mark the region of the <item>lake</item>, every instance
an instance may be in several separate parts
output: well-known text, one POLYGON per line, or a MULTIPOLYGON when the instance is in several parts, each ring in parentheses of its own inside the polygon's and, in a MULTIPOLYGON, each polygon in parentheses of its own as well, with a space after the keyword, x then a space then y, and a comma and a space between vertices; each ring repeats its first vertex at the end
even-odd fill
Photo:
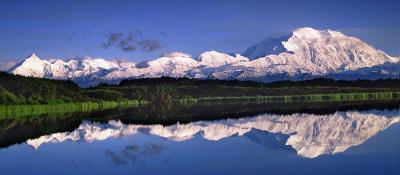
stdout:
POLYGON ((0 174, 158 174, 375 174, 396 175, 400 174, 400 120, 399 101, 382 102, 317 103, 226 103, 160 104, 119 108, 85 112, 53 113, 28 116, 2 116, 0 122, 0 174))

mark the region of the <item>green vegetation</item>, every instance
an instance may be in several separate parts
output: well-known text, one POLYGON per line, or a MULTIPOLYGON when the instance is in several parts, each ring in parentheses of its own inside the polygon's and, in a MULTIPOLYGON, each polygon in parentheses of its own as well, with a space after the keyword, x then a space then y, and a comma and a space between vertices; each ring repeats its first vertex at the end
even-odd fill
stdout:
POLYGON ((188 102, 211 101, 246 101, 269 102, 328 102, 333 101, 333 102, 356 101, 379 100, 389 100, 398 99, 400 96, 400 92, 377 92, 375 93, 347 93, 325 94, 315 94, 295 95, 273 96, 252 96, 230 97, 212 97, 190 98, 185 98, 177 99, 177 101, 182 102, 188 102))
POLYGON ((374 80, 336 81, 329 79, 317 79, 302 81, 285 81, 270 83, 261 83, 246 81, 240 81, 204 80, 181 78, 170 78, 164 77, 160 78, 148 79, 124 80, 118 85, 100 85, 96 87, 85 89, 78 87, 75 83, 65 80, 53 80, 19 76, 0 72, 0 105, 36 105, 43 104, 54 105, 59 104, 82 103, 109 101, 121 102, 131 100, 137 100, 141 102, 169 102, 174 101, 183 102, 206 101, 239 101, 286 102, 302 101, 302 102, 335 101, 380 100, 393 99, 399 99, 400 85, 400 79, 374 80))
POLYGON ((132 107, 139 106, 147 103, 143 101, 133 100, 129 100, 127 101, 118 102, 112 101, 86 102, 79 103, 57 104, 50 105, 46 104, 34 105, 0 105, 0 119, 4 119, 9 117, 13 118, 17 118, 22 116, 35 115, 49 114, 56 113, 60 113, 83 112, 89 112, 94 111, 114 108, 119 107, 132 107))
POLYGON ((84 94, 84 91, 71 81, 61 80, 51 80, 38 78, 26 77, 15 75, 8 74, 0 71, 0 104, 29 104, 33 105, 38 104, 56 104, 74 102, 81 102, 90 101, 90 98, 84 94))
POLYGON ((148 79, 124 80, 119 85, 111 86, 105 85, 96 87, 96 89, 107 89, 121 92, 126 97, 136 99, 141 99, 151 101, 155 98, 160 98, 158 94, 165 94, 165 96, 171 97, 176 101, 186 101, 207 100, 211 99, 218 100, 242 100, 281 101, 317 101, 320 96, 324 100, 366 100, 369 93, 370 99, 381 99, 379 93, 385 93, 394 94, 391 98, 398 98, 398 93, 400 90, 400 80, 396 79, 380 80, 371 81, 367 80, 343 81, 336 81, 329 79, 318 79, 295 82, 296 81, 286 81, 270 83, 262 83, 243 81, 202 80, 182 78, 177 79, 162 77, 164 78, 148 79), (161 87, 162 91, 156 91, 154 87, 161 87), (375 98, 375 93, 378 93, 375 98))
POLYGON ((148 86, 144 86, 137 89, 136 89, 133 93, 134 98, 147 101, 154 102, 158 101, 161 102, 167 102, 171 101, 174 95, 174 90, 171 86, 163 85, 156 86, 152 85, 148 86))

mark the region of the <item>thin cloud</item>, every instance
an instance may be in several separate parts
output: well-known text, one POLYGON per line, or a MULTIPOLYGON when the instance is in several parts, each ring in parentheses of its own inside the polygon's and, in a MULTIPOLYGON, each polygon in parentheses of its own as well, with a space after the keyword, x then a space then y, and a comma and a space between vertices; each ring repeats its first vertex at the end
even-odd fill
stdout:
POLYGON ((107 49, 117 43, 122 40, 123 36, 123 33, 111 33, 108 38, 108 41, 102 44, 103 48, 106 49, 107 49))
POLYGON ((162 47, 159 41, 152 39, 144 38, 142 34, 142 32, 138 31, 134 33, 130 32, 127 34, 119 32, 117 32, 111 33, 107 35, 107 41, 102 43, 102 48, 107 49, 111 47, 115 47, 120 49, 125 52, 131 52, 135 51, 139 49, 145 52, 151 52, 159 49, 162 47))
POLYGON ((172 52, 170 53, 165 54, 162 56, 169 57, 182 57, 191 58, 192 56, 190 54, 182 52, 172 52))
POLYGON ((109 157, 114 164, 119 165, 124 165, 130 162, 133 163, 137 163, 135 162, 139 161, 144 163, 147 158, 152 156, 156 156, 160 154, 165 150, 165 146, 155 143, 148 143, 141 147, 138 145, 129 145, 125 146, 122 150, 113 151, 110 149, 105 150, 105 155, 109 157))
POLYGON ((144 51, 151 52, 156 50, 160 48, 161 48, 161 46, 159 42, 158 41, 146 39, 147 40, 140 41, 139 44, 142 48, 144 51))
POLYGON ((7 60, 9 61, 1 62, 0 63, 0 71, 7 71, 15 65, 17 64, 17 61, 13 60, 7 60))

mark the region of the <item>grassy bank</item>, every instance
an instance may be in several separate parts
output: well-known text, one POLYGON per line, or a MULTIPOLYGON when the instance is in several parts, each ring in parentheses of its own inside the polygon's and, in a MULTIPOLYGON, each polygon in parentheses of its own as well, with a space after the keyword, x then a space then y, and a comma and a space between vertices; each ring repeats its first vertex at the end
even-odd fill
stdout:
POLYGON ((148 103, 145 101, 131 100, 122 101, 118 102, 114 101, 104 101, 92 102, 70 103, 63 104, 45 105, 47 104, 39 105, 0 105, 0 119, 8 118, 10 117, 14 118, 22 116, 31 116, 29 115, 35 116, 44 114, 57 113, 83 112, 88 112, 106 109, 110 109, 120 107, 132 107, 142 105, 148 103))
POLYGON ((342 93, 320 94, 316 94, 294 95, 272 96, 251 96, 229 97, 212 97, 190 98, 186 98, 174 99, 174 100, 182 103, 189 102, 200 102, 223 101, 245 101, 268 102, 333 102, 356 101, 379 100, 392 100, 400 98, 400 92, 376 92, 372 93, 364 92, 359 93, 342 93))
MULTIPOLYGON (((321 94, 288 95, 280 96, 241 96, 219 97, 182 98, 173 99, 173 102, 177 102, 181 104, 190 104, 200 102, 205 102, 217 105, 228 103, 240 103, 244 102, 257 103, 290 103, 301 102, 307 104, 307 103, 326 102, 338 102, 377 101, 400 100, 400 92, 376 92, 372 93, 368 92, 362 92, 360 93, 343 93, 321 94)), ((0 105, 0 119, 15 118, 26 116, 39 116, 44 114, 48 114, 80 112, 89 112, 122 107, 138 107, 149 103, 147 101, 139 100, 124 100, 122 101, 108 101, 88 102, 45 105, 47 104, 39 105, 0 105)), ((167 101, 162 103, 171 103, 167 101)))

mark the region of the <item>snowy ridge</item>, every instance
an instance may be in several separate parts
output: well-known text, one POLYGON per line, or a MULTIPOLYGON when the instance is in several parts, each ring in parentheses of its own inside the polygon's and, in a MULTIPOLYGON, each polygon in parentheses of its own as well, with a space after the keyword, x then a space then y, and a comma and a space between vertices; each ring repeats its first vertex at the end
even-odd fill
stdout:
POLYGON ((38 150, 41 145, 48 143, 57 143, 66 141, 87 142, 91 142, 118 137, 125 137, 140 133, 154 135, 178 142, 190 139, 197 135, 209 140, 216 141, 236 135, 241 136, 255 129, 272 133, 288 135, 285 145, 290 145, 301 156, 311 158, 324 154, 333 154, 342 152, 351 147, 361 144, 371 137, 395 123, 400 123, 400 117, 399 110, 385 111, 380 111, 372 110, 365 112, 358 112, 354 111, 344 112, 338 112, 328 115, 301 114, 283 115, 264 114, 249 118, 218 120, 220 121, 204 121, 194 122, 187 124, 177 124, 169 126, 155 125, 144 125, 124 124, 119 121, 110 121, 106 124, 84 122, 74 132, 65 132, 42 136, 36 139, 27 140, 27 144, 38 150))
POLYGON ((71 79, 83 87, 92 86, 102 83, 118 83, 121 79, 132 78, 152 78, 165 76, 176 77, 201 78, 199 79, 249 80, 263 82, 267 82, 283 80, 301 80, 324 76, 336 79, 366 79, 389 78, 399 78, 400 66, 399 57, 392 57, 356 38, 347 36, 339 32, 330 30, 317 30, 310 28, 301 28, 294 31, 289 35, 276 39, 266 40, 251 47, 241 55, 237 54, 233 56, 215 51, 208 51, 195 58, 185 53, 175 52, 153 60, 137 64, 126 62, 109 61, 99 58, 92 58, 86 57, 80 60, 71 60, 67 62, 58 59, 54 61, 42 60, 34 54, 16 65, 8 71, 14 74, 37 77, 57 79, 71 79))

